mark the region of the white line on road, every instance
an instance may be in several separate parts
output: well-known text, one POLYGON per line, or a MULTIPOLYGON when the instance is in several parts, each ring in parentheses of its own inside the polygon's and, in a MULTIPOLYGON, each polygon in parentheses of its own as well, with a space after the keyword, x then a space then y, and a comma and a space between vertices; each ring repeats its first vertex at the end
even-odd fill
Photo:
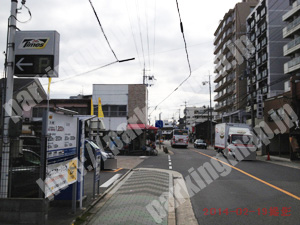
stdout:
POLYGON ((100 186, 102 188, 107 188, 111 185, 118 179, 123 175, 121 174, 117 174, 115 175, 110 179, 100 186))
POLYGON ((172 170, 172 164, 170 155, 168 155, 169 167, 170 170, 172 170))

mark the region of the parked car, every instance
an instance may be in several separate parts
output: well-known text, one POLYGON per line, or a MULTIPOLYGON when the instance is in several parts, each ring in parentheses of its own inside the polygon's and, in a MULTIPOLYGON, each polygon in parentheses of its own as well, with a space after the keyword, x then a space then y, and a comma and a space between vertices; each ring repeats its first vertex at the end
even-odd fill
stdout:
POLYGON ((87 144, 91 148, 94 159, 96 159, 97 153, 100 152, 101 156, 101 169, 116 169, 117 165, 117 162, 113 153, 110 149, 101 149, 97 144, 92 141, 86 140, 85 143, 85 149, 84 154, 86 161, 85 159, 84 166, 87 170, 89 166, 93 166, 91 167, 94 168, 92 159, 90 154, 87 148, 87 144))
MULTIPOLYGON (((17 155, 11 158, 11 166, 9 170, 11 181, 11 186, 9 187, 10 197, 23 198, 32 197, 37 198, 39 193, 39 187, 36 182, 40 177, 40 156, 32 150, 24 149, 17 155)), ((0 167, 1 165, 2 159, 0 155, 0 167)))
POLYGON ((194 143, 194 147, 197 148, 207 149, 207 145, 204 140, 200 139, 196 139, 194 143))
POLYGON ((31 150, 39 155, 40 155, 41 145, 41 139, 39 137, 28 135, 24 135, 20 136, 20 139, 23 143, 23 149, 31 150))

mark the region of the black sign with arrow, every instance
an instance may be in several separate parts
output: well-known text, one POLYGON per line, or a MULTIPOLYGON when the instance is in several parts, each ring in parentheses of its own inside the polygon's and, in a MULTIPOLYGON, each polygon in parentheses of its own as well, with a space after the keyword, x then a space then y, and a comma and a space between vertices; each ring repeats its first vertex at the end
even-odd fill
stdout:
POLYGON ((54 59, 53 55, 15 55, 14 75, 21 77, 28 77, 28 75, 33 75, 31 74, 40 75, 46 75, 49 70, 49 66, 53 71, 54 67, 54 59), (48 68, 47 70, 46 72, 46 68, 48 68))

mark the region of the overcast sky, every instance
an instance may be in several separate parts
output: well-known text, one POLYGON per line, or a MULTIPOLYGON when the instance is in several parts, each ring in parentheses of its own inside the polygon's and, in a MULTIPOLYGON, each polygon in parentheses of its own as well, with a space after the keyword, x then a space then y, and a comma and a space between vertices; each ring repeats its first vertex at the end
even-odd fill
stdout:
MULTIPOLYGON (((88 0, 45 0, 41 1, 33 0, 27 0, 26 5, 32 13, 32 19, 26 23, 17 23, 19 30, 57 30, 60 34, 60 57, 59 78, 54 78, 51 87, 51 98, 67 98, 72 95, 85 94, 92 94, 92 84, 129 84, 142 83, 144 64, 147 75, 153 75, 156 80, 153 86, 149 87, 149 111, 152 121, 158 118, 158 114, 162 112, 162 119, 170 119, 174 116, 178 120, 179 108, 183 116, 184 101, 189 106, 198 106, 209 105, 209 87, 201 83, 208 80, 209 72, 212 76, 212 92, 214 87, 213 81, 214 77, 213 52, 214 48, 213 44, 214 34, 220 20, 229 9, 234 7, 238 0, 214 0, 210 1, 190 0, 178 0, 193 75, 176 91, 153 111, 154 107, 172 92, 189 74, 189 70, 184 47, 184 43, 180 29, 178 13, 175 0, 105 0, 100 1, 92 0, 108 39, 116 55, 120 60, 135 57, 134 61, 114 64, 99 70, 79 76, 76 75, 116 61, 105 40, 88 0)), ((7 20, 10 14, 10 1, 1 0, 0 13, 0 46, 1 54, 6 48, 7 20)), ((18 16, 19 21, 25 21, 30 17, 24 7, 18 16)), ((1 78, 3 75, 4 55, 0 54, 1 78)), ((44 77, 41 81, 46 89, 48 80, 44 77)), ((215 94, 212 93, 212 101, 215 94)))

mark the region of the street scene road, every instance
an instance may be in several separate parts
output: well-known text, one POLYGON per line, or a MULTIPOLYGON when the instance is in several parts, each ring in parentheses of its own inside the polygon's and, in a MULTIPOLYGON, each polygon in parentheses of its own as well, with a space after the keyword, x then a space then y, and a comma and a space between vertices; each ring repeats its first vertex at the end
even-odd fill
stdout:
MULTIPOLYGON (((180 148, 173 148, 169 149, 175 154, 171 154, 172 170, 177 171, 185 177, 188 176, 194 187, 191 191, 194 195, 191 199, 193 210, 199 224, 214 224, 218 223, 225 224, 253 224, 257 221, 261 221, 265 224, 296 224, 299 219, 299 203, 300 197, 299 182, 300 176, 299 169, 274 164, 263 160, 249 161, 241 161, 235 166, 238 170, 229 167, 229 164, 225 162, 224 158, 220 156, 213 150, 203 150, 195 149, 190 145, 188 149, 180 148), (199 169, 206 173, 200 174, 198 178, 205 182, 203 188, 199 187, 191 172, 199 169), (212 160, 218 160, 224 169, 217 172, 214 168, 215 174, 210 170, 212 165, 212 160), (204 166, 207 170, 200 169, 204 166), (224 161, 224 165, 219 161, 224 161)), ((169 163, 167 155, 163 155, 158 159, 154 158, 148 159, 141 163, 139 167, 168 169, 169 163)))

